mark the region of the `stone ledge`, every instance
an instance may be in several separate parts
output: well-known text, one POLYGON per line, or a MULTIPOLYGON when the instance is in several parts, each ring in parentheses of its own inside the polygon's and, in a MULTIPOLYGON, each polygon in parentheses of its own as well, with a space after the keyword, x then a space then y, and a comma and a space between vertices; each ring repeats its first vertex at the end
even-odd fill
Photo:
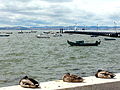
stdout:
MULTIPOLYGON (((87 77, 83 77, 84 80, 85 78, 84 82, 80 83, 73 83, 63 82, 62 80, 58 80, 46 82, 40 82, 40 84, 41 88, 34 89, 37 90, 120 90, 120 73, 117 73, 115 78, 113 79, 105 79, 97 78, 94 76, 87 77)), ((1 87, 0 90, 31 90, 31 88, 24 88, 18 85, 15 86, 1 87)))

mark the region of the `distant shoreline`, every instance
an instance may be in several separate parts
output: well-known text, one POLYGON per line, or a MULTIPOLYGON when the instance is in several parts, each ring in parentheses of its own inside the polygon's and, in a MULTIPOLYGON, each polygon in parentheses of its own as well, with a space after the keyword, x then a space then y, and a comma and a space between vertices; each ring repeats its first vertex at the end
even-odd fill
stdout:
POLYGON ((120 30, 120 26, 49 26, 35 27, 28 27, 19 26, 15 27, 0 27, 0 30, 61 30, 59 29, 68 30, 117 30, 115 29, 120 30))

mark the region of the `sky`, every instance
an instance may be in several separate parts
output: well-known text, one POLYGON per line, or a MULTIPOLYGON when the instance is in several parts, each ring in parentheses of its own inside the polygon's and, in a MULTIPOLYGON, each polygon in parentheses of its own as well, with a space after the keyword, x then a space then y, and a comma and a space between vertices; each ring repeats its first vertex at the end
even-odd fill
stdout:
POLYGON ((0 0, 0 24, 1 28, 3 26, 63 26, 78 25, 82 26, 83 25, 93 25, 91 26, 98 25, 100 26, 105 25, 105 26, 108 25, 113 26, 114 24, 119 25, 120 25, 120 0, 0 0))

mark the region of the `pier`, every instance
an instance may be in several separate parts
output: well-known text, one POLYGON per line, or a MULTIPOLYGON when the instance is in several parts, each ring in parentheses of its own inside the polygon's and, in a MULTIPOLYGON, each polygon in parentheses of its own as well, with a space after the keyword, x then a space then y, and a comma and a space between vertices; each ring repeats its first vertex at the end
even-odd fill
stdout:
MULTIPOLYGON (((34 90, 120 90, 120 73, 117 73, 115 77, 116 78, 110 79, 106 79, 96 78, 95 76, 83 77, 84 81, 85 82, 77 83, 73 83, 63 82, 62 80, 58 80, 45 82, 40 82, 40 84, 41 88, 37 88, 34 90)), ((0 90, 32 90, 34 89, 28 88, 24 88, 19 85, 14 85, 16 86, 1 87, 0 90)))
POLYGON ((68 30, 64 31, 64 33, 75 34, 80 34, 93 35, 102 36, 115 37, 120 37, 120 31, 116 31, 106 30, 97 31, 99 30, 68 30))

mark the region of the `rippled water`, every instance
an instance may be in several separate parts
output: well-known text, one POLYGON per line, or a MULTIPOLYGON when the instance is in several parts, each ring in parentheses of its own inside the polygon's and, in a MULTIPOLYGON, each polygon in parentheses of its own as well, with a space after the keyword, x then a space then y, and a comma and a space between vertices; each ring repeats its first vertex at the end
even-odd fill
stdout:
POLYGON ((60 79, 64 73, 68 72, 82 76, 89 76, 94 75, 94 74, 98 69, 102 69, 109 70, 113 72, 120 72, 120 44, 120 39, 118 38, 114 41, 105 41, 103 36, 97 37, 91 37, 88 35, 71 35, 65 34, 64 33, 62 37, 52 37, 48 39, 46 38, 36 38, 35 35, 39 34, 43 31, 39 31, 36 33, 30 33, 18 34, 17 31, 13 31, 13 35, 12 33, 9 37, 0 37, 0 73, 1 71, 0 78, 0 87, 5 86, 13 85, 17 85, 21 77, 27 75, 41 82, 53 80, 60 79), (84 40, 88 42, 94 42, 99 39, 101 39, 102 43, 98 46, 86 47, 70 47, 67 43, 66 41, 69 40, 73 41, 80 40, 84 40))

